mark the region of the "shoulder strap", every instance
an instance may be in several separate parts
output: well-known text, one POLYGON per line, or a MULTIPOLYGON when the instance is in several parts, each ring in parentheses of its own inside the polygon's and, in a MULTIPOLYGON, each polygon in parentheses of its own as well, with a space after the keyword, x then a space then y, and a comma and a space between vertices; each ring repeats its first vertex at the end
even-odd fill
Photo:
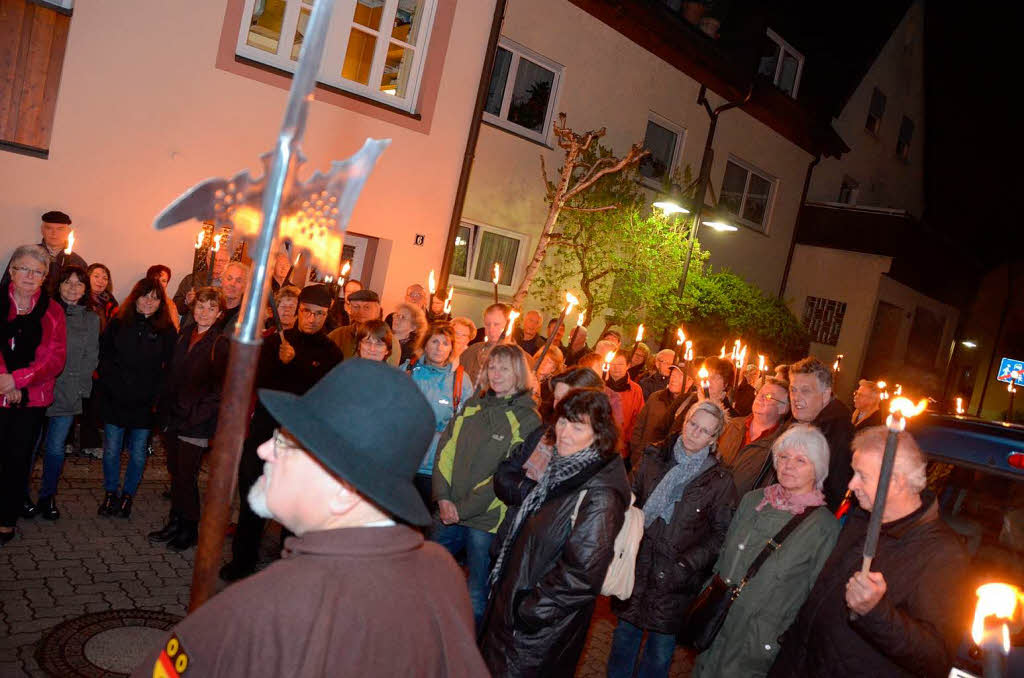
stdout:
POLYGON ((453 386, 453 411, 457 412, 459 408, 461 400, 461 395, 464 370, 463 366, 460 364, 456 367, 453 386))
POLYGON ((418 360, 418 356, 413 355, 410 359, 406 367, 406 372, 411 374, 418 360))
POLYGON ((751 565, 743 579, 737 586, 737 592, 743 588, 747 582, 753 578, 760 568, 770 555, 780 548, 785 539, 811 514, 814 512, 815 508, 809 506, 800 514, 792 517, 774 537, 768 541, 751 565))
POLYGON ((578 513, 583 500, 587 492, 587 489, 583 489, 579 494, 574 506, 574 508, 571 517, 571 525, 574 526, 577 519, 578 513))
POLYGON ((751 489, 758 489, 773 467, 773 459, 770 449, 751 489))

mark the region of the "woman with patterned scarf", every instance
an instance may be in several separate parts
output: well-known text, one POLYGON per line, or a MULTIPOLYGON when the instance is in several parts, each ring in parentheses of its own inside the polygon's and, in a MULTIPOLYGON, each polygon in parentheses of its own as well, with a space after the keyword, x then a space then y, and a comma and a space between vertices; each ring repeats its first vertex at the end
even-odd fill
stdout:
POLYGON ((481 634, 481 651, 492 676, 572 676, 583 648, 594 607, 614 552, 614 541, 621 527, 629 500, 629 488, 622 460, 616 453, 618 434, 607 395, 594 389, 571 390, 556 407, 554 452, 539 481, 526 496, 513 517, 503 523, 496 538, 501 544, 491 575, 492 592, 481 634))
POLYGON ((689 409, 680 433, 669 437, 659 448, 650 447, 633 475, 632 490, 645 517, 645 526, 636 561, 635 580, 632 596, 626 601, 612 600, 612 610, 620 619, 613 636, 608 666, 608 678, 639 676, 649 678, 668 676, 679 630, 685 610, 703 585, 724 541, 737 501, 736 490, 730 473, 716 460, 715 447, 725 421, 725 413, 714 400, 703 400, 689 409))

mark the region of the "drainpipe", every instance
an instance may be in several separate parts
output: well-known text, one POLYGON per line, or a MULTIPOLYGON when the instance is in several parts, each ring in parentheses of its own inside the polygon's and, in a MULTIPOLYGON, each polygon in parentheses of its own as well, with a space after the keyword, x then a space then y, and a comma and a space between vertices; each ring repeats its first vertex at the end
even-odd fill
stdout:
POLYGON ((819 151, 814 159, 809 163, 807 168, 796 221, 794 225, 785 266, 778 294, 778 299, 782 301, 788 279, 791 269, 792 260, 794 255, 797 237, 802 219, 803 209, 809 189, 809 186, 814 168, 821 161, 821 154, 819 151))
POLYGON ((1005 324, 1013 296, 1013 281, 1012 264, 1009 260, 1007 263, 1007 294, 994 340, 991 354, 987 369, 982 382, 982 390, 979 399, 976 412, 976 416, 980 418, 982 414, 983 405, 993 370, 995 359, 999 350, 1005 324))
POLYGON ((448 231, 438 284, 438 289, 442 291, 448 287, 448 280, 454 255, 455 241, 463 210, 482 120, 482 113, 485 105, 499 37, 508 0, 496 0, 495 8, 472 116, 448 231))

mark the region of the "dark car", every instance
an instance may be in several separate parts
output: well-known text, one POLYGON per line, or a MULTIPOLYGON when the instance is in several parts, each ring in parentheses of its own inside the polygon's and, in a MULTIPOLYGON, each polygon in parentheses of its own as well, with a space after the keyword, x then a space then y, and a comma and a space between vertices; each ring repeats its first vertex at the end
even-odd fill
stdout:
MULTIPOLYGON (((1010 583, 1024 590, 1024 426, 987 421, 968 417, 925 414, 909 421, 907 430, 912 433, 929 458, 928 473, 929 487, 938 497, 942 517, 961 537, 971 557, 969 590, 973 593, 981 584, 992 582, 1010 583)), ((969 635, 976 599, 971 598, 963 607, 971 612, 963 621, 965 635, 951 676, 982 676, 981 653, 969 635)), ((1024 676, 1024 631, 1018 628, 1011 637, 1011 649, 1004 676, 1024 676)))

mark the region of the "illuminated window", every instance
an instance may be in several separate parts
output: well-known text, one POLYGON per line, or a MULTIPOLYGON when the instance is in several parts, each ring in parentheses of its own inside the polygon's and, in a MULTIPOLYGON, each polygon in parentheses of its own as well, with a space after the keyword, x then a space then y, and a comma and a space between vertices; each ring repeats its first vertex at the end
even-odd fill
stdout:
POLYGON ((494 263, 498 263, 500 267, 499 285, 504 293, 511 293, 513 283, 517 278, 518 268, 527 254, 528 236, 510 231, 480 224, 463 221, 460 225, 456 235, 451 272, 452 276, 463 279, 472 287, 484 288, 492 285, 494 263))
POLYGON ((502 37, 499 42, 492 71, 483 119, 533 140, 546 143, 552 128, 552 120, 557 99, 562 70, 561 66, 524 47, 502 37))
MULTIPOLYGON (((438 0, 336 0, 318 81, 410 112, 415 109, 429 35, 438 0)), ((286 71, 294 72, 312 10, 312 0, 246 0, 236 50, 237 55, 286 71)))

